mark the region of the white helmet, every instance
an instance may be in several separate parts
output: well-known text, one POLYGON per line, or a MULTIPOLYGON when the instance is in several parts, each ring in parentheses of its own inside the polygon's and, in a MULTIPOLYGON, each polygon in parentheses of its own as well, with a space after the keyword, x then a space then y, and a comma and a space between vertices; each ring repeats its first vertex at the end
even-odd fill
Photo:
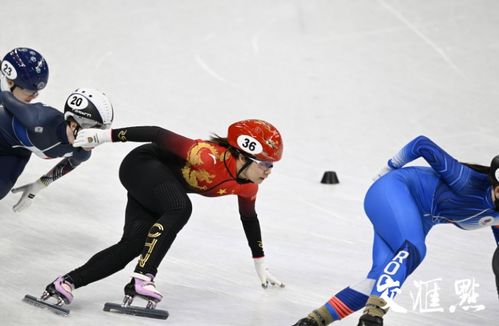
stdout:
POLYGON ((88 88, 79 88, 70 94, 66 101, 64 109, 64 118, 66 121, 71 118, 82 128, 94 128, 107 129, 111 126, 114 116, 113 107, 108 97, 104 93, 94 89, 88 88))

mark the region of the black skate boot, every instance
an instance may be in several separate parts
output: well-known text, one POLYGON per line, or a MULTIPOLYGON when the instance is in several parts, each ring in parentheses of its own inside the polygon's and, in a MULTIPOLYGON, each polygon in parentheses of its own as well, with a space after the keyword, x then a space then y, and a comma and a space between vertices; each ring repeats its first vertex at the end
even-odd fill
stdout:
POLYGON ((358 326, 383 326, 383 320, 381 317, 368 315, 369 314, 365 314, 361 316, 359 320, 358 326))
POLYGON ((387 304, 385 300, 377 296, 371 295, 368 300, 362 316, 360 317, 359 322, 357 326, 383 326, 383 317, 387 311, 387 308, 385 308, 387 304))
POLYGON ((300 319, 296 324, 292 325, 295 326, 319 326, 319 325, 315 320, 308 317, 300 319))

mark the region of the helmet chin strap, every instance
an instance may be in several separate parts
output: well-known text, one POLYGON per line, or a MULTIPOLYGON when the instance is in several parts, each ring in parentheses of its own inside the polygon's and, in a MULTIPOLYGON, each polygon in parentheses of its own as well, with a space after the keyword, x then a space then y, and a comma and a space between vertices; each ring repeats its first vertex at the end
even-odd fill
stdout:
POLYGON ((238 172, 237 171, 236 179, 243 179, 240 176, 243 171, 247 169, 252 162, 251 160, 246 159, 245 162, 238 172))
MULTIPOLYGON (((241 173, 246 169, 247 169, 252 162, 250 160, 246 160, 246 161, 243 165, 239 170, 240 171, 236 171, 237 173, 235 177, 233 176, 226 163, 226 156, 229 151, 227 151, 224 153, 224 157, 223 161, 226 168, 229 174, 239 183, 250 183, 251 181, 240 177, 241 173)), ((239 153, 239 155, 243 155, 241 154, 239 153)))
POLYGON ((81 129, 82 128, 78 125, 77 124, 73 131, 73 135, 75 139, 76 138, 78 133, 81 129))

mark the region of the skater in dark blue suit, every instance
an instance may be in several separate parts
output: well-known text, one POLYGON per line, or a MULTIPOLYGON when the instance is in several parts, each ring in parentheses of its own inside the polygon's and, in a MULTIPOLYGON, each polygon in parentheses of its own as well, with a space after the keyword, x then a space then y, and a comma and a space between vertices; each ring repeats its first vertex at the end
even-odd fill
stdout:
POLYGON ((382 325, 384 315, 388 307, 397 308, 393 300, 408 276, 413 272, 426 256, 425 238, 431 228, 437 224, 452 224, 464 230, 470 230, 491 226, 496 241, 499 245, 499 199, 499 156, 494 157, 489 167, 458 162, 432 141, 424 136, 419 136, 406 145, 388 162, 388 166, 380 173, 381 177, 371 186, 365 197, 364 208, 374 228, 373 261, 371 269, 363 281, 355 285, 347 287, 332 297, 325 304, 297 322, 294 326, 317 326, 327 325, 365 307, 364 312, 359 321, 360 326, 382 325), (420 157, 424 158, 431 167, 403 167, 408 163, 420 157))
POLYGON ((19 62, 14 60, 12 64, 7 65, 5 59, 2 63, 2 91, 0 97, 0 199, 4 198, 11 189, 13 193, 22 192, 21 197, 17 204, 13 207, 14 211, 20 211, 30 206, 33 199, 38 192, 54 181, 72 170, 90 157, 90 150, 72 147, 77 132, 82 128, 109 128, 113 119, 113 107, 105 94, 96 90, 83 88, 71 93, 65 104, 64 113, 54 108, 38 103, 30 104, 31 98, 24 98, 19 96, 19 88, 14 81, 6 77, 20 76, 20 72, 14 74, 12 69, 22 70, 24 66, 19 66, 19 62), (35 182, 13 189, 12 188, 28 162, 32 153, 44 159, 63 157, 61 161, 52 169, 35 182), (5 71, 11 74, 6 76, 5 71))

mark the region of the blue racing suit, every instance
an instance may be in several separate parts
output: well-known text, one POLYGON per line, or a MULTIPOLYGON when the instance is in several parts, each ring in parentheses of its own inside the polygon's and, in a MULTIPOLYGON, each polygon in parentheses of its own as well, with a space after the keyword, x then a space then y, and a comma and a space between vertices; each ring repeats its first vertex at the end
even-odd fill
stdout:
POLYGON ((391 171, 380 178, 369 188, 364 201, 364 209, 374 228, 373 261, 372 267, 365 279, 338 292, 321 307, 308 315, 320 324, 326 325, 333 321, 342 319, 366 306, 369 296, 373 296, 370 305, 385 304, 376 297, 381 298, 395 310, 399 307, 392 301, 406 279, 424 259, 426 252, 425 238, 431 228, 437 224, 452 224, 464 230, 469 230, 485 227, 492 227, 496 238, 496 243, 499 243, 499 233, 496 227, 499 223, 499 212, 495 211, 496 205, 493 197, 491 181, 488 174, 479 172, 457 161, 427 137, 419 136, 402 148, 388 163, 391 171), (403 167, 408 163, 422 156, 431 167, 403 167))
POLYGON ((459 162, 425 136, 419 136, 402 148, 387 164, 393 170, 376 181, 367 192, 364 203, 365 212, 373 224, 374 229, 373 264, 367 278, 376 281, 371 293, 380 297, 392 299, 399 291, 401 285, 420 263, 426 254, 425 237, 434 225, 443 223, 452 224, 464 230, 471 230, 483 227, 493 227, 496 243, 499 241, 499 231, 494 226, 499 225, 499 214, 496 210, 492 192, 492 185, 487 174, 478 172, 459 162), (402 167, 420 157, 424 158, 431 167, 402 167))
POLYGON ((71 170, 90 157, 91 153, 80 148, 75 148, 69 143, 66 132, 66 124, 63 113, 54 108, 39 103, 27 104, 18 100, 9 92, 0 92, 0 199, 6 196, 9 191, 14 185, 29 160, 32 152, 45 159, 64 157, 54 168, 40 179, 46 186, 71 170))

